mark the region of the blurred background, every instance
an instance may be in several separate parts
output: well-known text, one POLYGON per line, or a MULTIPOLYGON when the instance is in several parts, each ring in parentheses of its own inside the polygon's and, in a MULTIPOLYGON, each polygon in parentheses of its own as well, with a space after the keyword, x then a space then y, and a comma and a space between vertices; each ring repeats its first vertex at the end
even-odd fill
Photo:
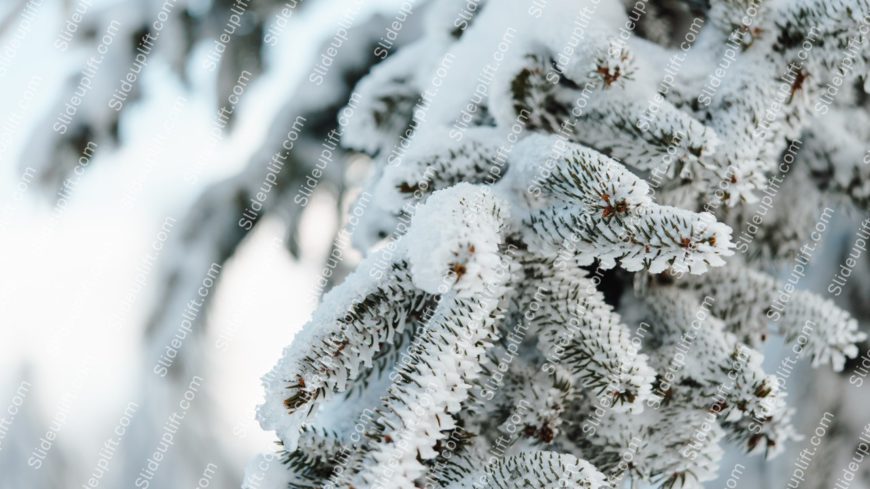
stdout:
MULTIPOLYGON (((0 3, 0 228, 0 488, 98 487, 240 487, 244 467, 254 454, 274 449, 274 435, 261 431, 253 416, 263 394, 260 377, 272 367, 315 306, 321 265, 330 251, 344 201, 338 195, 353 195, 343 181, 361 182, 367 161, 350 159, 338 150, 306 207, 288 204, 303 175, 313 167, 320 145, 355 82, 375 60, 371 48, 400 7, 397 1, 237 0, 10 0, 0 3), (296 117, 304 114, 308 122, 285 167, 249 232, 237 224, 296 117), (329 42, 344 43, 320 86, 307 79, 329 42)), ((353 266, 358 256, 348 249, 344 266, 353 266)))

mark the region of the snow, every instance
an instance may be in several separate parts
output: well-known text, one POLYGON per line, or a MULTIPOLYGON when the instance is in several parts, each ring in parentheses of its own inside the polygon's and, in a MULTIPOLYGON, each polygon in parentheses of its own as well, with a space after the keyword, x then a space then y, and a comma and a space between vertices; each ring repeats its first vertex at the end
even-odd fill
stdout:
POLYGON ((499 254, 500 233, 504 204, 495 199, 490 189, 462 183, 448 189, 435 192, 415 214, 405 241, 408 251, 414 283, 420 289, 433 294, 443 293, 452 288, 461 297, 475 293, 485 284, 494 282, 493 272, 501 261, 499 254))

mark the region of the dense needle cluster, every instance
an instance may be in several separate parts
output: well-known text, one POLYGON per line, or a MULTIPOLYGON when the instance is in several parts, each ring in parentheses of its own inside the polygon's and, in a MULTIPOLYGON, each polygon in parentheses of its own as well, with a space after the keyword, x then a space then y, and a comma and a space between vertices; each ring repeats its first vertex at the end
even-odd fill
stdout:
POLYGON ((870 5, 866 0, 713 1, 649 3, 551 1, 533 9, 518 1, 479 3, 472 18, 465 20, 465 2, 435 0, 428 6, 422 36, 380 62, 357 84, 354 115, 341 138, 345 148, 372 156, 374 172, 365 186, 370 201, 353 240, 367 256, 356 270, 330 291, 266 379, 266 399, 258 411, 262 427, 277 433, 284 463, 273 476, 276 487, 397 488, 617 487, 626 480, 670 487, 698 487, 715 477, 726 442, 772 457, 796 438, 782 377, 763 370, 761 347, 772 333, 797 346, 797 356, 840 371, 865 337, 852 317, 829 300, 798 289, 791 276, 812 259, 811 236, 823 196, 866 212, 870 173, 861 156, 870 132, 866 86, 870 5), (836 80, 838 97, 821 97, 836 80))

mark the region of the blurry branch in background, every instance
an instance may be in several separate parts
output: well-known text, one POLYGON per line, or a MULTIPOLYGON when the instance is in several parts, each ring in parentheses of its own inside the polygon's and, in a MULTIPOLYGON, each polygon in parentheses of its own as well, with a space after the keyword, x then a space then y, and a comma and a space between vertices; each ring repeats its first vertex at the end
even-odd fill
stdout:
MULTIPOLYGON (((282 105, 261 146, 252 152, 248 164, 237 174, 207 186, 173 231, 162 255, 156 297, 146 318, 144 363, 134 382, 143 389, 142 405, 125 440, 123 484, 139 486, 142 466, 159 442, 163 425, 196 376, 205 376, 204 388, 196 396, 207 398, 221 393, 218 385, 210 385, 202 339, 209 306, 220 282, 222 268, 248 233, 265 217, 278 216, 286 225, 285 241, 288 251, 298 258, 298 225, 308 202, 294 202, 293 195, 320 164, 317 160, 338 125, 338 112, 346 103, 355 84, 379 60, 372 52, 391 16, 361 17, 347 35, 354 40, 335 58, 327 82, 318 86, 304 78, 273 104, 282 105), (186 329, 185 340, 167 362, 165 350, 177 335, 182 318, 186 329), (266 187, 262 209, 251 204, 266 187), (206 294, 202 294, 204 279, 210 283, 206 294)), ((188 73, 203 68, 192 60, 194 48, 220 37, 232 14, 241 20, 217 63, 212 56, 208 60, 217 71, 217 106, 228 99, 242 72, 254 83, 264 67, 262 53, 275 39, 264 35, 268 24, 281 15, 286 21, 312 2, 270 2, 250 2, 239 16, 239 2, 217 0, 206 10, 194 9, 191 2, 180 0, 171 4, 157 0, 141 2, 116 4, 89 13, 64 51, 82 60, 69 72, 57 98, 31 135, 20 164, 37 169, 37 179, 47 195, 54 197, 72 175, 80 158, 118 149, 125 144, 124 123, 130 107, 149 101, 143 87, 144 73, 156 64, 168 63, 179 80, 188 85, 188 73), (168 10, 168 17, 157 30, 156 23, 168 10), (135 79, 127 87, 120 84, 125 77, 135 79)), ((194 483, 207 462, 218 463, 222 480, 217 487, 238 487, 241 462, 228 458, 222 437, 216 432, 214 414, 208 399, 199 399, 193 405, 175 442, 177 456, 163 461, 161 469, 150 482, 153 487, 177 487, 186 482, 194 483)), ((335 144, 333 155, 316 188, 334 195, 336 216, 340 216, 346 190, 343 179, 348 153, 335 144)), ((412 21, 397 44, 415 34, 412 21)), ((234 111, 227 116, 224 131, 232 131, 234 111)), ((326 49, 317 40, 303 49, 326 49)), ((333 280, 343 276, 344 264, 336 269, 333 280)), ((298 57, 298 53, 285 53, 280 56, 298 57)), ((302 67, 306 76, 312 67, 302 67)))
MULTIPOLYGON (((143 76, 151 64, 167 62, 181 82, 187 82, 188 70, 217 70, 217 105, 226 100, 241 71, 246 70, 255 77, 263 71, 264 27, 278 16, 289 17, 283 10, 289 4, 276 0, 243 3, 220 0, 213 2, 209 9, 203 10, 192 1, 145 0, 140 2, 121 2, 87 13, 71 41, 59 40, 54 45, 74 58, 82 58, 68 73, 65 83, 68 88, 60 91, 57 98, 31 136, 25 152, 28 156, 22 163, 39 169, 39 178, 48 192, 53 193, 73 169, 86 144, 91 141, 101 148, 112 148, 123 142, 120 129, 126 112, 142 95, 143 76), (190 66, 194 48, 202 44, 210 45, 223 36, 230 41, 221 43, 222 49, 213 48, 204 66, 190 66)), ((289 14, 296 15, 312 2, 299 1, 289 14)), ((228 127, 232 125, 232 114, 229 114, 228 127)))

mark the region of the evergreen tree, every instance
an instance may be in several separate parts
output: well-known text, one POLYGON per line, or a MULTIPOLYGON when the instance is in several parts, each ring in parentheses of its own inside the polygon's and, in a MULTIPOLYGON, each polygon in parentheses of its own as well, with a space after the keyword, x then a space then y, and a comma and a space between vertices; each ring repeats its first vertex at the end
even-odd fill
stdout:
MULTIPOLYGON (((866 0, 655 2, 484 2, 469 13, 466 2, 436 0, 430 4, 422 36, 374 67, 356 86, 352 116, 341 139, 346 149, 370 155, 374 168, 358 203, 366 208, 353 240, 367 255, 359 267, 329 292, 264 382, 267 397, 257 413, 262 427, 277 433, 283 464, 269 472, 274 487, 457 488, 486 487, 616 487, 627 481, 671 487, 698 487, 715 478, 726 443, 772 458, 798 438, 782 381, 762 367, 764 342, 774 334, 797 346, 798 357, 840 372, 857 353, 864 336, 853 317, 833 302, 797 288, 814 252, 820 203, 833 199, 844 206, 867 212, 867 166, 862 163, 868 133, 866 83, 870 5, 866 0), (842 96, 823 104, 830 83, 842 88, 842 96)), ((247 487, 262 487, 255 466, 252 462, 247 487)))

